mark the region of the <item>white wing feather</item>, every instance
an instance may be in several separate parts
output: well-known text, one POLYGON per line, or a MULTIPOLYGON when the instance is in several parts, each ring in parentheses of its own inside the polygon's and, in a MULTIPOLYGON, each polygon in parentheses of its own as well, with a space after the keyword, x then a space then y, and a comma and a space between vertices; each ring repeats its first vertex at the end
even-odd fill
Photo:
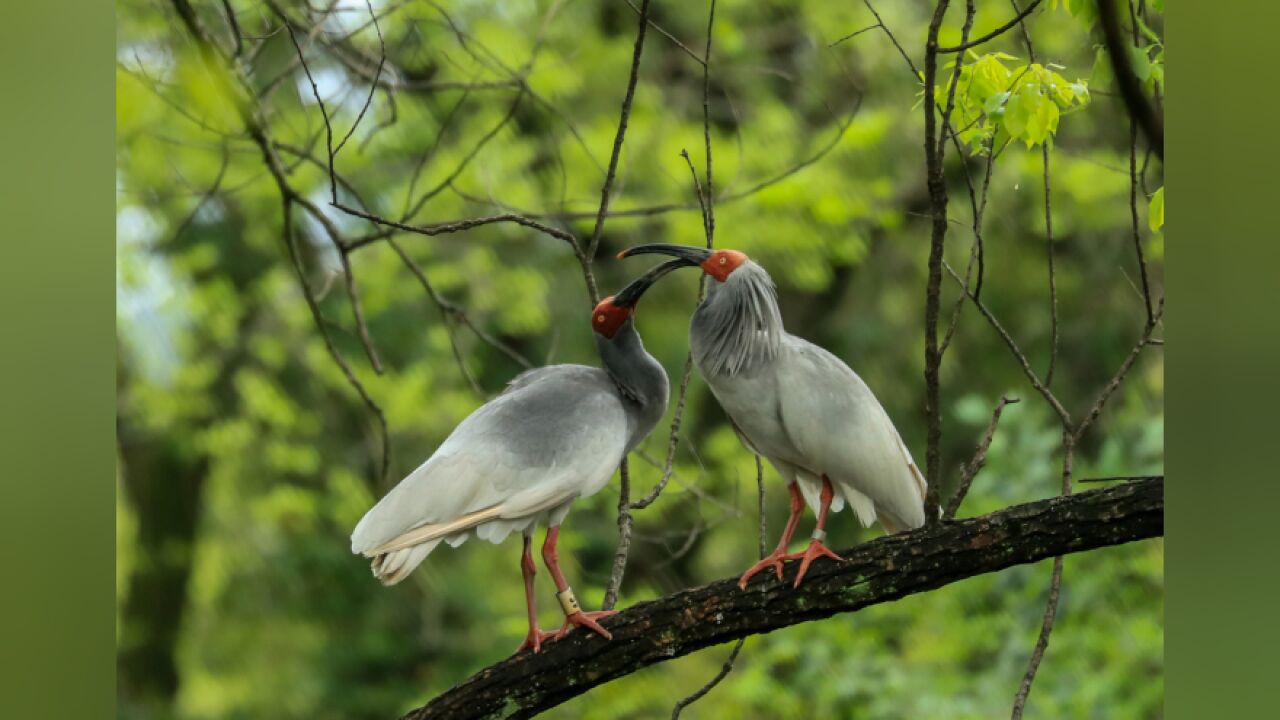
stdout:
POLYGON ((922 504, 925 488, 924 480, 890 418, 868 387, 846 364, 823 349, 794 336, 785 338, 784 360, 777 365, 787 376, 779 394, 781 419, 788 438, 812 472, 826 474, 851 502, 865 526, 875 519, 874 513, 869 519, 856 494, 863 495, 875 504, 875 513, 882 514, 898 529, 919 527, 924 521, 922 504))
MULTIPOLYGON (((565 509, 572 500, 599 491, 620 464, 627 436, 627 417, 611 381, 599 369, 562 365, 531 371, 514 380, 508 390, 467 417, 430 458, 394 488, 362 518, 352 534, 352 552, 372 556, 389 553, 380 563, 391 566, 396 581, 418 564, 443 537, 452 545, 460 543, 474 529, 477 535, 497 543, 513 529, 523 529, 547 513, 565 509)), ((375 573, 387 581, 375 563, 375 573)))

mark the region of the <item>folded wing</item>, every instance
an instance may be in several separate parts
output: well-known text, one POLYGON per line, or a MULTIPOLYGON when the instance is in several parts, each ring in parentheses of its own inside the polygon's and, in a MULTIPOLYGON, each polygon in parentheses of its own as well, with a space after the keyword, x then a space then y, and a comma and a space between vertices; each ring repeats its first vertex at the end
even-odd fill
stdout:
POLYGON ((375 558, 375 574, 381 564, 393 583, 413 568, 442 540, 459 545, 471 532, 497 543, 514 529, 522 529, 545 513, 565 509, 575 498, 595 492, 607 482, 621 461, 627 434, 627 416, 611 380, 599 369, 568 364, 532 370, 514 380, 505 392, 468 416, 425 463, 404 479, 364 516, 352 534, 352 552, 375 558))

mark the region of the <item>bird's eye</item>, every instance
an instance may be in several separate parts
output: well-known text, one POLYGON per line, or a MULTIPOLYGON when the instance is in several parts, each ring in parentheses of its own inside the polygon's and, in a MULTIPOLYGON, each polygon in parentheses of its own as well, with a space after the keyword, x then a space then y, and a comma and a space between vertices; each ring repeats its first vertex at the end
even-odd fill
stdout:
POLYGON ((605 322, 606 318, 607 317, 603 314, 599 314, 596 318, 597 322, 601 323, 605 322))
POLYGON ((719 265, 723 265, 727 264, 727 259, 724 255, 719 258, 719 265))

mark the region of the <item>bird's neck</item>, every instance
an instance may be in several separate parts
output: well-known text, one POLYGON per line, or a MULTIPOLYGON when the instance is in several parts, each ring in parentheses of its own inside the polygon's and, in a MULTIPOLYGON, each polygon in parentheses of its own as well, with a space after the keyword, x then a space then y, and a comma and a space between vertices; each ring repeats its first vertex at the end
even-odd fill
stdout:
POLYGON ((690 331, 690 346, 696 363, 704 376, 733 376, 751 372, 774 360, 777 356, 784 331, 773 282, 763 268, 749 262, 736 269, 724 282, 713 282, 707 297, 694 313, 690 331))
POLYGON ((665 414, 669 393, 669 383, 667 375, 661 364, 646 351, 630 318, 611 340, 596 335, 597 344, 605 370, 618 388, 627 408, 630 424, 628 451, 652 430, 665 414))

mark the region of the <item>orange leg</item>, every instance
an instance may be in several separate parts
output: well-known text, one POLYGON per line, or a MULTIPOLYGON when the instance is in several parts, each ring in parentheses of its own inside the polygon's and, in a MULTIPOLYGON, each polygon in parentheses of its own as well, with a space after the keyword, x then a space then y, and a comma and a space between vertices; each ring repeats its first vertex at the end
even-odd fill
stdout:
POLYGON ((820 498, 820 507, 814 532, 808 546, 805 551, 787 556, 787 560, 800 558, 801 562, 793 587, 798 587, 806 573, 812 561, 818 557, 827 557, 837 561, 844 562, 843 558, 826 547, 823 542, 825 538, 825 532, 824 528, 829 508, 834 496, 834 492, 828 477, 823 474, 823 483, 820 498))
POLYGON ((752 566, 741 576, 738 585, 744 591, 750 578, 761 571, 771 567, 775 570, 778 579, 781 580, 783 575, 783 561, 788 559, 787 550, 798 524, 804 505, 804 501, 798 487, 795 483, 790 483, 789 488, 791 505, 789 518, 776 549, 771 553, 752 566))
POLYGON ((614 610, 585 612, 578 608, 576 602, 559 566, 556 545, 558 539, 559 529, 558 525, 548 529, 542 548, 543 559, 552 575, 561 603, 566 615, 565 624, 554 635, 554 639, 559 639, 569 632, 574 626, 585 627, 592 630, 606 639, 611 641, 612 635, 599 624, 598 620, 618 613, 614 610))
POLYGON ((519 653, 531 648, 535 653, 540 652, 541 643, 553 634, 541 631, 537 622, 534 597, 534 579, 536 572, 536 566, 531 553, 532 537, 526 534, 523 539, 523 551, 521 561, 521 566, 526 596, 529 628, 526 638, 515 653, 519 653))

